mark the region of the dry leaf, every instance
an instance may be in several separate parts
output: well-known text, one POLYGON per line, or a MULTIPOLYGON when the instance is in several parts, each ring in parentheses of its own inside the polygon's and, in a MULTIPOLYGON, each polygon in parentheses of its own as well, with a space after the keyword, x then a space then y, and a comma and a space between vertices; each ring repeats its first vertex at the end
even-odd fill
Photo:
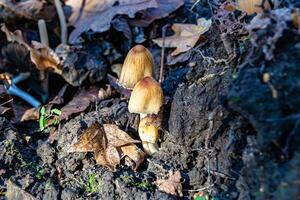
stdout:
POLYGON ((62 73, 62 69, 60 65, 60 60, 59 58, 54 51, 47 46, 35 41, 32 41, 32 48, 30 48, 30 54, 31 60, 36 66, 39 70, 47 70, 51 69, 52 70, 56 73, 61 75, 62 73))
MULTIPOLYGON (((175 33, 173 36, 166 37, 165 40, 165 44, 164 46, 168 48, 176 48, 172 53, 171 55, 174 56, 187 51, 194 47, 202 34, 209 30, 210 27, 212 22, 211 20, 206 20, 205 18, 201 18, 197 20, 197 25, 191 24, 175 24, 171 27, 175 33)), ((153 41, 161 47, 163 46, 163 38, 158 38, 160 39, 153 39, 153 41)))
POLYGON ((121 159, 126 156, 130 158, 134 163, 134 169, 135 171, 143 161, 146 154, 132 143, 140 141, 133 140, 126 132, 119 129, 116 125, 108 124, 104 124, 102 128, 98 123, 95 123, 87 129, 81 136, 79 140, 69 148, 68 152, 94 152, 95 159, 98 164, 107 167, 112 170, 115 170, 118 165, 120 165, 121 159))
POLYGON ((84 134, 81 135, 81 136, 76 143, 72 145, 68 152, 87 152, 102 151, 106 148, 107 142, 106 136, 104 132, 102 127, 97 123, 94 123, 93 125, 86 130, 84 134))
POLYGON ((12 42, 16 42, 22 45, 23 45, 28 49, 29 49, 29 45, 26 43, 21 31, 19 30, 15 30, 17 31, 12 32, 8 30, 5 24, 1 24, 1 31, 5 33, 7 40, 7 41, 12 42))
POLYGON ((7 200, 18 200, 22 199, 31 200, 37 200, 36 198, 29 193, 27 192, 23 189, 18 186, 13 182, 9 179, 6 184, 7 190, 5 196, 7 200))
POLYGON ((12 13, 18 17, 22 17, 28 19, 32 19, 37 20, 42 18, 46 20, 48 20, 52 19, 55 15, 56 14, 54 5, 47 5, 47 2, 43 0, 21 0, 17 1, 13 0, 0 0, 0 5, 2 6, 8 11, 12 13))
POLYGON ((157 8, 149 8, 138 13, 142 15, 139 19, 135 19, 131 20, 131 24, 135 26, 139 26, 144 27, 149 26, 154 20, 163 18, 168 16, 168 15, 176 10, 184 4, 184 1, 182 0, 157 0, 158 6, 157 8))
POLYGON ((13 98, 9 95, 8 95, 4 86, 2 85, 0 85, 0 114, 1 116, 14 117, 14 113, 12 105, 13 98))
POLYGON ((63 120, 67 120, 72 114, 79 113, 84 111, 89 107, 91 103, 95 102, 97 100, 98 90, 95 88, 91 88, 87 90, 85 89, 81 89, 77 95, 73 97, 73 99, 66 105, 61 109, 62 114, 61 112, 60 119, 63 120))
POLYGON ((182 192, 182 188, 181 177, 180 171, 175 171, 175 173, 174 174, 172 170, 171 172, 170 170, 168 179, 164 180, 158 180, 157 179, 156 184, 158 188, 158 189, 169 194, 170 194, 182 197, 183 196, 182 192))
POLYGON ((140 141, 132 139, 128 134, 120 129, 119 128, 117 125, 111 124, 103 124, 104 130, 107 136, 108 143, 116 147, 120 147, 128 144, 135 143, 140 143, 140 141))
POLYGON ((139 11, 149 8, 153 8, 158 6, 156 0, 103 0, 102 1, 96 0, 69 0, 65 3, 72 8, 73 12, 69 20, 70 24, 74 26, 75 30, 70 34, 69 41, 70 43, 74 43, 79 36, 84 32, 91 30, 95 32, 102 32, 106 31, 110 28, 110 24, 112 20, 116 15, 120 14, 120 15, 124 14, 134 18, 134 14, 139 11))
POLYGON ((135 145, 133 144, 128 144, 130 145, 126 145, 121 147, 120 146, 122 154, 122 158, 126 156, 135 163, 134 170, 135 172, 137 169, 144 160, 146 155, 144 152, 135 145))

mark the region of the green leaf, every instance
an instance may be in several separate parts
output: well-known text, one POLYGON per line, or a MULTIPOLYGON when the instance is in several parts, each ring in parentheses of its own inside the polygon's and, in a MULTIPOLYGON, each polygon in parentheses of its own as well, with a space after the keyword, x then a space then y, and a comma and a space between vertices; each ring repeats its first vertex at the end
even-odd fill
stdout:
POLYGON ((60 116, 61 114, 61 110, 54 108, 56 109, 52 109, 50 113, 53 115, 54 114, 60 116))

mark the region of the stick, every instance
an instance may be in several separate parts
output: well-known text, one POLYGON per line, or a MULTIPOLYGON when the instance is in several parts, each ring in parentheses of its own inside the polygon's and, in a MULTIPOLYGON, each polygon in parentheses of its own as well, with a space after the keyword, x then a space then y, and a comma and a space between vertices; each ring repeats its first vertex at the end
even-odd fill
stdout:
MULTIPOLYGON (((39 78, 41 82, 41 86, 45 95, 42 95, 42 98, 44 104, 47 100, 49 95, 49 78, 48 73, 43 70, 40 70, 39 73, 39 78)), ((42 19, 38 21, 38 26, 39 30, 40 38, 41 43, 46 46, 49 46, 49 42, 45 20, 42 19)))
POLYGON ((67 44, 67 27, 66 20, 62 6, 60 0, 54 0, 54 1, 56 8, 60 23, 61 35, 61 43, 63 44, 67 44))
POLYGON ((162 83, 163 79, 164 67, 165 47, 165 38, 166 30, 169 25, 168 23, 167 25, 163 26, 162 30, 162 34, 163 40, 162 44, 161 59, 160 74, 159 79, 159 83, 162 83))

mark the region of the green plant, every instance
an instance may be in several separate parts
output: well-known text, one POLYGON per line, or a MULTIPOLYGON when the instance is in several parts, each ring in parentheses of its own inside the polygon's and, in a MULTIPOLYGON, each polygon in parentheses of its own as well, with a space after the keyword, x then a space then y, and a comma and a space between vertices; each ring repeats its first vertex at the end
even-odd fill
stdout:
POLYGON ((40 170, 38 170, 35 176, 36 178, 40 180, 43 179, 44 175, 45 175, 45 171, 42 169, 40 170))
POLYGON ((135 181, 133 178, 133 176, 129 175, 121 175, 120 177, 122 181, 123 181, 129 185, 127 186, 131 186, 146 190, 153 191, 155 190, 155 186, 146 180, 139 181, 135 181))
POLYGON ((46 109, 44 106, 40 109, 39 126, 40 130, 43 131, 46 127, 48 125, 54 125, 54 126, 59 124, 60 123, 59 116, 61 115, 61 111, 60 110, 55 108, 53 110, 52 108, 49 114, 48 112, 47 114, 46 109))
POLYGON ((88 175, 88 179, 86 184, 83 184, 83 186, 87 192, 92 193, 96 192, 97 193, 101 193, 103 190, 104 183, 102 179, 97 177, 98 176, 94 173, 92 173, 88 175))

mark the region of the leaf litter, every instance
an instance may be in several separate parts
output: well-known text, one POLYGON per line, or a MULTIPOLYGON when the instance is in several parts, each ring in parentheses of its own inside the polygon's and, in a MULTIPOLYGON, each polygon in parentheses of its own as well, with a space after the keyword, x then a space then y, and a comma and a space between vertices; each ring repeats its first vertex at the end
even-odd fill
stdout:
POLYGON ((135 143, 140 143, 140 141, 132 139, 127 133, 118 128, 118 126, 111 124, 103 124, 103 126, 96 122, 89 127, 80 137, 78 141, 69 148, 68 152, 93 152, 97 164, 107 167, 111 170, 115 171, 118 165, 120 165, 122 159, 127 157, 134 162, 133 170, 137 170, 139 166, 143 161, 145 157, 145 153, 136 146, 135 143))

